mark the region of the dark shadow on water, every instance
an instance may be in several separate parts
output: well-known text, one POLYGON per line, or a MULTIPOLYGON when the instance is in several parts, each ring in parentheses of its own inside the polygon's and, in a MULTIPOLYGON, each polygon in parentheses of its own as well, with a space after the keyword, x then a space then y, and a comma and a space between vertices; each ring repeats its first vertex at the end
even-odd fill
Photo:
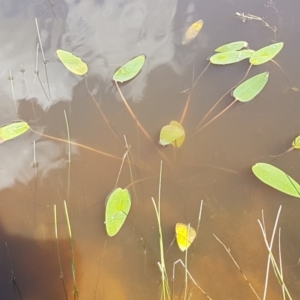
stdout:
MULTIPOLYGON (((0 250, 1 261, 0 266, 1 270, 0 275, 0 299, 11 300, 17 300, 21 299, 17 290, 12 281, 12 270, 15 277, 15 281, 24 300, 29 299, 66 299, 63 283, 60 274, 56 244, 56 240, 37 240, 24 237, 20 235, 12 235, 7 233, 1 225, 0 230, 0 239, 1 243, 0 250), (7 248, 9 252, 8 256, 7 248), (5 245, 7 242, 7 247, 5 245)), ((72 291, 73 285, 71 270, 71 258, 69 248, 71 243, 66 239, 59 240, 60 254, 65 277, 64 278, 65 287, 70 299, 73 299, 72 291)), ((80 255, 76 253, 77 262, 76 266, 78 271, 80 270, 80 255)), ((79 279, 77 284, 81 284, 79 279)))

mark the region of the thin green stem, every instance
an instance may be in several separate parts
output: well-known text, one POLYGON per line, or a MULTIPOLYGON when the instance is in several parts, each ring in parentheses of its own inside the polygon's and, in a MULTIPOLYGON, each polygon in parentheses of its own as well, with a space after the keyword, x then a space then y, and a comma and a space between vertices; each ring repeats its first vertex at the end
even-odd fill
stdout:
POLYGON ((68 121, 66 112, 64 109, 64 113, 67 130, 68 142, 68 180, 67 197, 67 201, 69 200, 70 192, 70 180, 71 164, 71 150, 70 137, 70 133, 68 121))
POLYGON ((76 282, 76 276, 75 263, 74 246, 72 235, 71 227, 69 217, 67 206, 67 204, 65 200, 64 201, 64 205, 66 217, 68 228, 70 240, 71 249, 72 257, 72 273, 74 288, 74 298, 78 296, 78 292, 76 282))

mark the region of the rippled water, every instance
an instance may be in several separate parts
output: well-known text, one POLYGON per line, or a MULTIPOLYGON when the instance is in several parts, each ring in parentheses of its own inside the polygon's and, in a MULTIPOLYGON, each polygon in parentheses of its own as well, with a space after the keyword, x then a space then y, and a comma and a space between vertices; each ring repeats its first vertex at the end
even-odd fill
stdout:
MULTIPOLYGON (((160 259, 157 222, 151 196, 157 200, 160 163, 163 159, 161 213, 167 271, 174 294, 172 299, 183 299, 184 270, 177 264, 175 281, 172 285, 173 262, 185 258, 173 241, 176 222, 190 223, 196 229, 201 198, 203 202, 202 218, 197 238, 189 253, 189 270, 195 281, 213 299, 257 299, 223 247, 212 235, 217 235, 225 244, 261 298, 263 294, 268 253, 257 221, 263 211, 269 240, 280 204, 281 248, 285 281, 294 300, 300 292, 299 283, 300 272, 298 262, 300 255, 299 200, 280 193, 262 184, 252 175, 251 166, 260 161, 274 164, 299 181, 299 151, 292 151, 275 159, 269 156, 284 152, 300 132, 299 112, 300 108, 299 85, 299 64, 300 4, 297 0, 273 1, 154 1, 21 1, 0 2, 0 95, 0 126, 18 119, 26 120, 33 130, 15 139, 0 145, 1 162, 0 167, 0 231, 1 248, 0 299, 21 299, 11 280, 13 275, 24 299, 67 299, 62 283, 55 238, 53 206, 57 205, 59 249, 68 299, 73 299, 72 256, 63 203, 67 200, 75 251, 76 281, 80 299, 159 299, 161 274, 157 263, 160 259), (223 93, 242 79, 249 65, 246 60, 235 65, 209 67, 194 88, 183 123, 186 133, 186 140, 182 148, 160 147, 157 143, 160 129, 172 120, 180 120, 189 95, 189 90, 218 45, 245 39, 254 50, 275 42, 284 42, 285 46, 275 59, 285 71, 288 77, 273 63, 253 67, 250 76, 269 70, 271 78, 262 93, 249 103, 235 105, 217 120, 195 135, 197 125, 223 93), (121 231, 113 239, 107 236, 104 223, 105 199, 115 186, 125 148, 123 135, 131 146, 133 186, 128 165, 124 165, 118 185, 124 188, 128 185, 132 196, 132 208, 121 231), (120 87, 132 110, 149 135, 151 142, 141 131, 123 103, 112 79, 115 69, 139 54, 146 54, 146 63, 136 78, 120 87), (74 76, 57 60, 56 49, 65 49, 80 57, 88 64, 89 71, 86 77, 74 76), (197 38, 187 45, 181 45, 182 37, 189 25, 201 18, 205 23, 197 38), (72 143, 70 165, 68 159, 66 113, 72 143), (38 39, 35 17, 39 26, 44 55, 37 47, 38 39), (244 21, 236 16, 236 12, 253 15, 244 21), (253 17, 261 17, 270 27, 253 17), (92 151, 79 145, 97 149, 92 151), (31 167, 36 160, 37 168, 31 167)), ((280 286, 271 269, 267 299, 279 299, 282 295, 280 286)), ((205 295, 189 280, 190 299, 208 299, 205 295)), ((233 101, 231 96, 227 95, 207 121, 233 101)), ((274 255, 278 255, 278 233, 274 245, 274 255)))

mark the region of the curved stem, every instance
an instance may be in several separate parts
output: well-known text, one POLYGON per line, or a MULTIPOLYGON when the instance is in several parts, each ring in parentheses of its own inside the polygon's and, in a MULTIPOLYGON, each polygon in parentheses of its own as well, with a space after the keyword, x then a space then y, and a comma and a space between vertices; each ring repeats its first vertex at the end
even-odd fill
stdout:
POLYGON ((240 84, 246 78, 249 73, 252 66, 252 64, 250 64, 250 65, 244 76, 239 82, 224 93, 221 97, 207 113, 198 124, 196 127, 196 128, 200 128, 199 127, 203 122, 215 108, 227 94, 240 84))
POLYGON ((235 100, 219 113, 212 119, 204 125, 197 130, 191 137, 193 136, 200 131, 206 127, 210 124, 220 116, 224 113, 239 100, 235 99, 235 100))
POLYGON ((42 136, 58 141, 73 145, 78 146, 78 147, 86 149, 108 157, 116 159, 121 160, 120 158, 111 154, 104 152, 101 151, 91 147, 86 146, 82 144, 70 141, 55 137, 45 134, 41 133, 30 128, 31 131, 42 136))
POLYGON ((186 102, 181 118, 179 123, 182 124, 184 120, 187 113, 187 112, 189 105, 191 97, 193 90, 201 77, 208 68, 210 64, 210 61, 197 78, 192 87, 186 102))

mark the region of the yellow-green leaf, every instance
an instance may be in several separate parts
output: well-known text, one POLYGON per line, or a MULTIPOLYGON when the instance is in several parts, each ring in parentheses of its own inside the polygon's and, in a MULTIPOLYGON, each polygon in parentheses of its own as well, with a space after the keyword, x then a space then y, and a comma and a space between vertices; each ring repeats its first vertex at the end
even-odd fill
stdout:
POLYGON ((159 144, 163 146, 167 146, 168 145, 173 144, 173 146, 181 147, 182 143, 184 142, 185 136, 185 132, 183 128, 179 123, 175 121, 171 121, 170 124, 165 126, 161 129, 160 134, 159 144))
POLYGON ((280 52, 284 45, 283 41, 279 43, 271 44, 271 45, 264 47, 254 52, 249 61, 253 65, 260 65, 267 62, 271 60, 280 52))
POLYGON ((251 100, 259 94, 264 87, 268 81, 269 77, 269 73, 268 72, 264 72, 252 77, 241 84, 233 91, 232 95, 233 97, 241 102, 247 102, 251 100))
POLYGON ((232 42, 221 46, 216 49, 215 48, 215 52, 221 52, 236 51, 240 50, 244 48, 248 48, 248 43, 245 41, 238 41, 236 42, 232 42))
POLYGON ((292 146, 296 149, 300 149, 300 136, 297 136, 294 140, 292 144, 292 146))
POLYGON ((60 49, 59 48, 56 52, 57 55, 60 60, 67 69, 74 74, 79 75, 83 75, 87 73, 88 72, 88 68, 86 63, 81 60, 81 58, 76 56, 70 52, 60 49))
POLYGON ((21 121, 16 121, 12 123, 1 127, 0 130, 0 143, 2 143, 8 140, 14 139, 15 138, 23 134, 29 130, 30 128, 30 127, 27 122, 21 121))
POLYGON ((113 76, 113 80, 121 83, 132 79, 139 73, 143 66, 146 58, 145 55, 141 55, 132 59, 126 63, 115 72, 113 76))
POLYGON ((195 22, 186 30, 186 31, 182 38, 182 44, 185 45, 191 42, 198 34, 202 28, 204 23, 203 20, 199 20, 195 22))
POLYGON ((236 51, 220 52, 210 57, 210 62, 213 64, 221 65, 225 65, 239 62, 240 61, 249 58, 255 52, 252 50, 242 50, 240 51, 236 51))
POLYGON ((109 236, 115 236, 123 225, 126 219, 130 209, 131 205, 131 197, 129 192, 127 189, 117 188, 108 196, 106 205, 105 216, 106 231, 109 236))
POLYGON ((184 133, 183 135, 176 139, 173 143, 173 145, 179 148, 181 147, 185 140, 185 131, 183 127, 179 122, 175 121, 171 121, 170 124, 172 126, 174 126, 180 128, 184 133))
POLYGON ((290 195, 294 197, 300 198, 300 185, 292 178, 287 174, 281 170, 274 166, 266 163, 256 163, 252 168, 253 174, 259 179, 266 184, 286 194, 290 195))
POLYGON ((181 223, 177 223, 175 228, 176 236, 177 243, 180 250, 183 251, 187 250, 190 246, 194 240, 196 236, 196 230, 189 225, 188 225, 181 223))

